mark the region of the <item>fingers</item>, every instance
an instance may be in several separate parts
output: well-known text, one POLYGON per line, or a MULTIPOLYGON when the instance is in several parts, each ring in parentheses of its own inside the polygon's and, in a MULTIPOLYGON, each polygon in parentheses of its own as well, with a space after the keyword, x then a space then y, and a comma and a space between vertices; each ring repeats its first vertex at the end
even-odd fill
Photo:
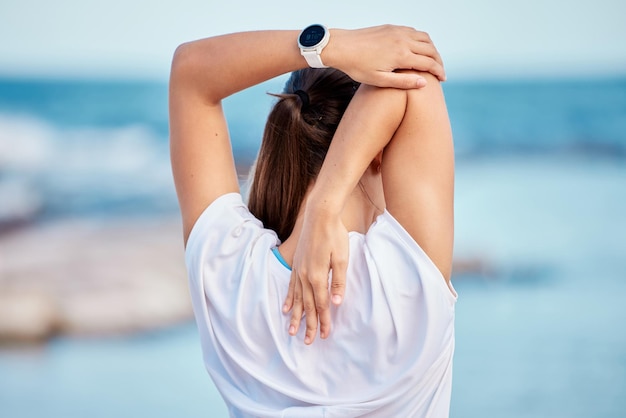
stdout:
POLYGON ((411 58, 412 62, 412 69, 429 72, 436 76, 441 81, 445 81, 446 77, 442 59, 440 55, 434 46, 434 45, 421 42, 417 42, 412 45, 411 50, 413 54, 411 58))
POLYGON ((331 288, 330 290, 332 303, 337 306, 341 304, 344 295, 345 289, 346 277, 347 263, 342 260, 334 260, 332 266, 332 275, 331 288))
MULTIPOLYGON (((323 278, 320 277, 320 281, 315 289, 315 307, 317 315, 315 319, 316 323, 319 316, 320 336, 323 339, 327 338, 331 330, 331 324, 330 303, 328 295, 328 274, 323 278)), ((307 334, 309 330, 309 325, 307 321, 307 334)))
POLYGON ((305 314, 306 330, 304 342, 308 345, 314 341, 317 333, 318 319, 315 299, 311 285, 305 280, 302 286, 303 290, 303 302, 305 314))
POLYGON ((288 291, 282 310, 283 308, 283 313, 287 313, 292 308, 295 291, 295 286, 297 279, 295 271, 295 269, 293 269, 291 273, 290 281, 289 284, 288 291))
MULTIPOLYGON (((304 343, 310 345, 314 341, 317 334, 319 318, 320 336, 324 339, 329 336, 331 329, 330 301, 328 296, 327 279, 322 280, 318 280, 315 290, 308 280, 304 279, 293 273, 283 311, 285 313, 291 309, 291 317, 288 331, 291 336, 295 336, 298 333, 303 314, 305 314, 305 319, 306 329, 304 343)), ((339 278, 336 282, 336 295, 342 299, 345 286, 345 271, 343 275, 339 274, 339 278)))
POLYGON ((344 32, 340 32, 340 36, 346 36, 344 43, 353 47, 335 55, 338 60, 336 67, 345 72, 354 79, 362 83, 382 87, 387 87, 403 89, 412 89, 424 87, 426 83, 425 79, 414 76, 398 76, 389 73, 404 69, 431 73, 441 81, 446 81, 446 76, 442 59, 440 55, 428 34, 409 27, 384 25, 376 27, 344 32), (357 56, 354 51, 361 51, 357 56))
POLYGON ((381 71, 377 74, 377 78, 375 85, 379 87, 390 87, 404 89, 422 88, 427 84, 425 78, 417 74, 408 73, 401 76, 397 75, 404 72, 401 70, 413 70, 430 73, 436 77, 441 81, 446 81, 445 71, 441 65, 432 58, 423 55, 413 54, 409 54, 394 72, 381 71), (405 76, 410 74, 410 78, 405 76))
POLYGON ((313 284, 308 280, 303 280, 303 303, 305 315, 306 331, 304 340, 305 344, 311 344, 314 340, 316 336, 318 327, 318 321, 319 319, 320 337, 323 339, 327 338, 331 330, 331 324, 330 303, 328 295, 328 274, 316 276, 318 277, 312 280, 313 284))
POLYGON ((314 294, 313 288, 308 280, 302 278, 295 274, 296 280, 294 280, 293 301, 290 323, 288 332, 291 336, 295 336, 299 330, 304 311, 305 317, 306 329, 304 342, 308 345, 312 344, 316 337, 318 326, 318 313, 322 324, 322 338, 326 338, 330 331, 330 313, 327 305, 324 310, 324 304, 328 305, 327 288, 319 289, 317 294, 314 294), (323 296, 317 297, 321 294, 323 296))
MULTIPOLYGON (((288 332, 291 336, 295 336, 298 332, 303 312, 303 303, 302 288, 301 281, 296 278, 294 282, 293 300, 291 317, 288 332)), ((291 277, 297 277, 294 268, 294 272, 291 277)), ((291 288, 291 282, 290 285, 291 288)))
POLYGON ((430 72, 434 75, 441 81, 445 81, 446 78, 443 61, 440 55, 428 33, 416 30, 409 27, 402 28, 407 31, 409 38, 413 41, 411 45, 411 52, 415 55, 411 58, 414 61, 411 67, 404 67, 417 70, 430 72), (433 61, 428 61, 429 57, 433 61))
POLYGON ((433 44, 429 34, 426 32, 416 30, 412 28, 408 28, 412 31, 411 38, 420 42, 421 42, 433 44))
POLYGON ((433 44, 429 43, 421 42, 413 42, 411 45, 411 51, 415 54, 420 55, 431 58, 438 64, 443 68, 443 61, 438 51, 433 44))
POLYGON ((446 81, 446 75, 443 66, 431 58, 420 55, 416 55, 413 60, 413 64, 411 68, 412 69, 431 73, 441 81, 446 81))

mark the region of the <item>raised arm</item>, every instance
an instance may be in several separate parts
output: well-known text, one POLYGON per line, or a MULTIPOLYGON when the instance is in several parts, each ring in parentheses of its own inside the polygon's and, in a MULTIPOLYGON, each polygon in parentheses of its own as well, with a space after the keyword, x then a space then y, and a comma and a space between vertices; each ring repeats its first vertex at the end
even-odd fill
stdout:
MULTIPOLYGON (((306 67, 306 63, 297 46, 298 31, 261 31, 234 34, 200 40, 181 45, 174 54, 170 82, 170 141, 173 172, 183 220, 185 242, 194 223, 205 208, 221 195, 239 190, 226 121, 221 106, 221 100, 236 92, 284 73, 306 67)), ((419 88, 426 84, 425 78, 417 75, 392 72, 400 68, 412 68, 431 72, 441 79, 445 78, 441 60, 428 35, 410 28, 385 25, 378 27, 355 30, 331 29, 330 41, 321 54, 325 64, 343 71, 356 80, 367 84, 403 88, 419 88)))
POLYGON ((442 90, 436 79, 431 74, 421 74, 429 79, 426 88, 408 91, 361 86, 342 119, 307 203, 303 228, 294 257, 292 279, 284 310, 292 309, 291 334, 297 333, 303 308, 307 314, 305 342, 312 343, 317 330, 317 317, 320 317, 320 333, 323 338, 330 332, 329 320, 322 321, 329 314, 317 296, 325 294, 329 265, 333 272, 331 291, 333 302, 340 303, 344 290, 346 261, 341 250, 342 243, 336 232, 345 202, 374 157, 383 149, 382 178, 387 209, 400 223, 429 256, 448 282, 450 276, 453 234, 453 194, 454 170, 452 136, 442 90), (339 260, 334 256, 340 252, 339 260))
POLYGON ((382 179, 387 209, 407 231, 426 253, 440 271, 445 281, 449 282, 451 273, 454 229, 454 154, 452 133, 444 97, 440 84, 430 74, 423 74, 429 80, 428 87, 419 91, 407 91, 407 107, 402 122, 384 151, 382 163, 382 179))

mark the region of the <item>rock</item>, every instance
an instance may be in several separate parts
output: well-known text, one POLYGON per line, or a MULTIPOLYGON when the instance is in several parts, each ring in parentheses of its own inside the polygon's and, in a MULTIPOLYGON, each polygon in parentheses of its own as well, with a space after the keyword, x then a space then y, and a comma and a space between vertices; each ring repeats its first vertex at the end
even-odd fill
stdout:
POLYGON ((184 263, 180 222, 176 219, 98 221, 66 221, 40 226, 35 225, 0 236, 0 338, 4 341, 36 341, 59 333, 73 335, 117 335, 162 328, 193 319, 184 263))
POLYGON ((0 292, 0 342, 4 343, 8 342, 17 343, 42 341, 54 334, 58 323, 57 311, 53 299, 43 292, 24 289, 0 292))

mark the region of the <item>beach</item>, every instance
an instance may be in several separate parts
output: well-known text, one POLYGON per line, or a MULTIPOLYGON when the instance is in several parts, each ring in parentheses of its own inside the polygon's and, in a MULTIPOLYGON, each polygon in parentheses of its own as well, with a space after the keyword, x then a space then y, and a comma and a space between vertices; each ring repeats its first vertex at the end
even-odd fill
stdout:
MULTIPOLYGON (((169 166, 167 145, 166 84, 160 83, 79 82, 0 80, 0 332, 14 332, 0 347, 0 416, 21 417, 197 416, 227 417, 227 411, 203 367, 202 355, 189 304, 178 212, 169 166)), ((620 324, 626 320, 626 309, 621 301, 626 279, 626 79, 523 82, 470 82, 444 85, 456 142, 455 255, 454 287, 459 292, 451 417, 583 417, 618 418, 626 408, 626 335, 620 324)), ((279 79, 227 100, 225 108, 232 127, 233 145, 242 180, 256 152, 264 117, 272 100, 264 92, 280 90, 279 79)))

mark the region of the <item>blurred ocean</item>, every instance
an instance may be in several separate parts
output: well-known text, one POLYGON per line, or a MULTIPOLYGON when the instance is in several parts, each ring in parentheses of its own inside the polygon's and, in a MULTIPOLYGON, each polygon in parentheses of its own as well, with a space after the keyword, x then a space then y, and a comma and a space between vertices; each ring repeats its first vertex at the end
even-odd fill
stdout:
MULTIPOLYGON (((626 416, 626 307, 621 299, 626 287, 626 79, 574 80, 448 82, 444 86, 456 141, 457 161, 455 254, 460 261, 474 265, 470 273, 455 274, 454 281, 459 294, 452 418, 505 417, 617 418, 626 416)), ((55 81, 0 79, 0 233, 16 224, 43 225, 70 218, 105 220, 176 216, 177 208, 169 165, 167 135, 167 86, 163 83, 135 82, 55 81)), ((203 369, 198 337, 192 324, 170 330, 114 339, 58 338, 39 348, 0 348, 0 417, 108 417, 112 416, 191 417, 226 417, 226 409, 203 369)), ((274 80, 228 99, 225 106, 238 165, 244 175, 257 150, 264 119, 273 99, 263 93, 280 91, 282 80, 274 80)))

